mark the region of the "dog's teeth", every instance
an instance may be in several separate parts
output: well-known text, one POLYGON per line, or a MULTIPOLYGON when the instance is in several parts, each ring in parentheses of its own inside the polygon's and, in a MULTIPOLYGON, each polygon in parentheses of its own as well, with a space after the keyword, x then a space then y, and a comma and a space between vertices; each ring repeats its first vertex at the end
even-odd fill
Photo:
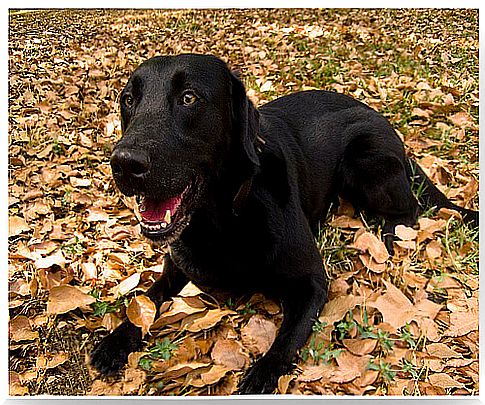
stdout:
POLYGON ((163 222, 161 223, 161 227, 166 228, 167 227, 167 223, 163 222))
POLYGON ((166 210, 165 216, 164 217, 164 221, 166 224, 170 224, 171 222, 171 212, 170 210, 166 210))

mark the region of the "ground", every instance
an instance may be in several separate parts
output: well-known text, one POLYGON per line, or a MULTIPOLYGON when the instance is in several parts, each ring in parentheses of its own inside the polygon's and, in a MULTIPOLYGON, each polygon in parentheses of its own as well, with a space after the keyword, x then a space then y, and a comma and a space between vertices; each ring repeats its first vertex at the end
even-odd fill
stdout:
MULTIPOLYGON (((131 209, 133 202, 119 195, 110 176, 109 155, 120 134, 117 98, 131 71, 148 56, 185 52, 214 53, 239 71, 253 101, 258 105, 293 91, 315 88, 344 92, 372 106, 388 118, 406 142, 408 154, 416 159, 440 188, 459 205, 478 210, 478 10, 360 10, 286 10, 11 10, 9 20, 9 359, 10 395, 227 395, 233 393, 244 370, 270 346, 282 317, 279 305, 257 295, 238 302, 207 296, 190 284, 181 295, 166 303, 158 320, 150 311, 151 303, 139 297, 163 269, 163 251, 142 239, 131 209), (129 364, 118 376, 103 378, 87 366, 87 355, 97 341, 120 322, 125 313, 148 331, 146 348, 130 356, 129 364)), ((478 395, 478 232, 467 228, 456 214, 447 210, 425 212, 414 228, 399 227, 395 256, 389 258, 380 241, 380 222, 355 214, 345 201, 323 226, 317 241, 331 283, 329 300, 305 348, 300 351, 293 374, 279 378, 278 393, 346 395, 478 395)))

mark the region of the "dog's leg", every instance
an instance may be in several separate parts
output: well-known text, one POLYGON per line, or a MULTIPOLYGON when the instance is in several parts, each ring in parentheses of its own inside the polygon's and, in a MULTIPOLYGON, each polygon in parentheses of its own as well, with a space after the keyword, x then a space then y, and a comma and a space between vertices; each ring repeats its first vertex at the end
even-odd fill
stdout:
POLYGON ((342 195, 356 207, 386 220, 382 230, 384 243, 389 253, 393 255, 393 241, 395 237, 395 228, 399 223, 410 227, 415 224, 418 213, 418 202, 414 195, 402 160, 395 156, 383 154, 371 153, 364 148, 360 156, 353 156, 352 160, 344 161, 342 168, 343 184, 342 195))
MULTIPOLYGON (((103 339, 91 353, 90 358, 91 365, 104 374, 113 374, 123 367, 127 362, 129 353, 138 350, 142 347, 142 336, 141 329, 126 319, 123 323, 118 326, 114 331, 103 339)), ((175 295, 186 285, 188 281, 184 274, 174 264, 169 255, 165 255, 165 264, 163 273, 149 289, 145 294, 156 304, 157 310, 157 315, 161 304, 166 300, 175 295)))
POLYGON ((313 325, 326 300, 327 292, 327 286, 324 272, 320 261, 316 267, 316 271, 298 280, 288 280, 287 287, 292 291, 286 291, 282 300, 284 315, 283 321, 278 334, 269 351, 252 366, 241 380, 238 391, 241 394, 271 394, 277 386, 279 377, 291 371, 293 367, 292 363, 299 349, 304 345, 311 333, 313 325))

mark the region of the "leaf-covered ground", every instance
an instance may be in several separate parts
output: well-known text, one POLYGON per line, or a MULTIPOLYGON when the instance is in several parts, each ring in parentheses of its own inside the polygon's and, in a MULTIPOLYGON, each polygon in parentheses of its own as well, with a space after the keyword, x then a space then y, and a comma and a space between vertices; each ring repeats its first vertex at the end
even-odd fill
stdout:
MULTIPOLYGON (((405 140, 409 154, 417 159, 437 185, 458 204, 477 210, 478 170, 478 10, 346 10, 204 10, 188 11, 102 10, 11 11, 9 29, 9 337, 10 394, 117 395, 227 395, 233 393, 244 370, 269 347, 283 318, 278 304, 257 295, 239 302, 203 295, 192 285, 164 306, 162 315, 154 323, 149 311, 139 318, 136 305, 149 308, 151 303, 137 298, 163 270, 163 249, 154 249, 139 236, 131 201, 120 196, 110 176, 109 154, 120 134, 117 97, 132 70, 140 61, 157 54, 192 52, 216 54, 240 71, 250 96, 258 106, 280 95, 308 88, 332 89, 356 97, 386 115, 405 140), (131 305, 131 316, 150 331, 144 351, 130 355, 129 364, 117 377, 101 378, 86 365, 87 355, 97 341, 115 327, 131 305)), ((467 229, 452 211, 425 212, 414 229, 400 227, 395 257, 388 257, 379 239, 379 222, 353 214, 352 208, 344 203, 322 228, 318 242, 331 283, 329 300, 304 349, 300 352, 294 373, 279 379, 279 393, 349 395, 476 395, 478 391, 478 232, 467 229)))

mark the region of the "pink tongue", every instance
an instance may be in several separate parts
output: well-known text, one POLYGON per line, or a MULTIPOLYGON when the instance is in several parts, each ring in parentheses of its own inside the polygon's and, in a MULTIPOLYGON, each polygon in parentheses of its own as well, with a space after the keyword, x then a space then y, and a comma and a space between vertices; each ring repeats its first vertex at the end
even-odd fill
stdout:
POLYGON ((181 197, 179 195, 168 200, 160 202, 152 200, 146 199, 144 201, 144 209, 140 208, 140 213, 143 219, 143 220, 151 222, 162 222, 166 214, 166 210, 170 210, 171 216, 173 217, 181 201, 181 197))

